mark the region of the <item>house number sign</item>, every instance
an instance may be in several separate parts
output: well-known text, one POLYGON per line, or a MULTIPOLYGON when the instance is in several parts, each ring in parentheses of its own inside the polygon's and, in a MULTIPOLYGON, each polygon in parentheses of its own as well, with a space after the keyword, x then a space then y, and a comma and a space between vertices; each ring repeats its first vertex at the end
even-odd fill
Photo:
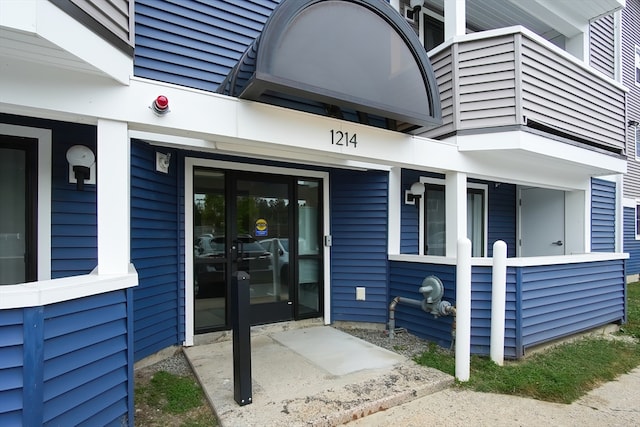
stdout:
POLYGON ((349 147, 356 148, 358 143, 357 138, 357 134, 353 133, 345 132, 340 130, 330 129, 331 141, 332 145, 349 147))

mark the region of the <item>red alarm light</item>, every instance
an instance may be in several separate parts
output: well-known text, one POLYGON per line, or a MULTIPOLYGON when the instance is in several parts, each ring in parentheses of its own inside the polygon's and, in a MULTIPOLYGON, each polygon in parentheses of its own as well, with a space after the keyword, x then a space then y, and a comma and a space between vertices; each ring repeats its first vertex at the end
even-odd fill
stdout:
POLYGON ((156 114, 160 116, 161 116, 169 112, 169 102, 167 97, 163 95, 159 95, 153 102, 151 106, 151 108, 154 112, 156 114))

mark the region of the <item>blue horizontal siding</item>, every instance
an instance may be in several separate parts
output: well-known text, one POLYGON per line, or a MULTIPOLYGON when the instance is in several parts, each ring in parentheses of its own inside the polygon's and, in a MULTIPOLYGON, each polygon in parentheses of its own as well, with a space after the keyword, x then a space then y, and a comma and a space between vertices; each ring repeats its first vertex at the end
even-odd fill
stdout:
POLYGON ((625 317, 625 293, 624 262, 619 260, 548 266, 522 267, 521 299, 522 343, 524 349, 534 345, 550 341, 616 321, 623 321, 625 317))
POLYGON ((333 245, 331 249, 332 316, 333 320, 381 323, 386 322, 387 304, 387 280, 388 274, 387 255, 388 205, 388 174, 384 172, 362 172, 335 170, 330 172, 330 204, 331 208, 330 217, 333 245), (366 301, 356 301, 354 289, 358 286, 366 287, 366 301))
POLYGON ((623 217, 624 227, 623 225, 624 239, 624 252, 628 253, 629 257, 626 263, 626 274, 631 275, 640 274, 640 240, 636 239, 635 217, 636 213, 634 208, 625 207, 623 217))
POLYGON ((615 221, 616 199, 616 185, 614 182, 597 179, 592 179, 591 221, 591 248, 593 252, 615 252, 615 221))
POLYGON ((23 374, 24 356, 23 311, 18 309, 10 310, 0 310, 0 421, 0 425, 22 425, 23 394, 23 374))
POLYGON ((126 291, 117 291, 51 305, 44 307, 43 393, 43 421, 45 425, 79 425, 83 423, 94 424, 93 415, 115 404, 120 408, 115 418, 111 418, 110 423, 118 423, 128 419, 128 370, 133 361, 129 360, 128 351, 127 304, 129 304, 126 291), (112 388, 117 388, 121 391, 116 395, 108 394, 112 388))
POLYGON ((132 383, 133 360, 130 356, 129 339, 128 312, 131 301, 130 290, 120 290, 44 306, 0 311, 0 388, 0 425, 126 425, 133 420, 132 383))
POLYGON ((137 0, 135 4, 135 31, 134 74, 138 76, 214 92, 245 50, 259 34, 272 11, 278 5, 279 1, 257 0, 246 2, 224 1, 220 0, 212 2, 169 0, 161 2, 150 0, 137 0))
POLYGON ((498 186, 493 183, 488 183, 488 216, 487 235, 488 240, 487 249, 488 256, 493 256, 493 245, 496 241, 501 240, 505 242, 507 246, 507 257, 516 257, 516 219, 517 195, 516 186, 512 184, 500 183, 498 186))
POLYGON ((178 176, 178 166, 181 162, 176 153, 172 153, 172 163, 168 174, 155 172, 155 148, 141 142, 133 141, 131 152, 131 257, 138 273, 139 284, 134 291, 134 318, 135 360, 139 360, 169 346, 178 345, 184 337, 180 335, 180 325, 183 321, 179 314, 185 312, 178 309, 180 305, 184 306, 184 289, 179 276, 181 269, 178 257, 181 253, 179 249, 178 176))

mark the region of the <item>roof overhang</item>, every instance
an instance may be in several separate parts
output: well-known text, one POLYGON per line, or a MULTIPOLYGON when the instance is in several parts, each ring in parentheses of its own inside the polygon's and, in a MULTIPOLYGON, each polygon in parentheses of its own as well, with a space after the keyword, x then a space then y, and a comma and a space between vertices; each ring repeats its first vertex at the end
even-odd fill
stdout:
POLYGON ((441 122, 439 92, 430 62, 415 33, 408 24, 388 3, 377 0, 284 0, 274 11, 267 21, 261 34, 249 47, 217 91, 228 95, 269 103, 269 98, 288 97, 290 107, 312 112, 320 105, 325 106, 326 114, 342 118, 342 110, 351 111, 362 121, 362 114, 371 115, 394 122, 393 129, 410 132, 434 126, 441 122))
POLYGON ((487 168, 498 170, 506 168, 519 172, 512 175, 516 182, 518 174, 522 176, 534 176, 539 175, 540 168, 544 165, 545 175, 555 176, 559 187, 564 185, 568 188, 572 187, 572 182, 589 177, 623 174, 628 170, 625 156, 602 152, 550 139, 537 134, 524 131, 514 130, 514 131, 467 135, 459 135, 448 141, 457 143, 459 152, 463 154, 469 159, 477 162, 487 168))
POLYGON ((583 31, 585 26, 591 21, 605 15, 612 13, 625 7, 625 0, 581 0, 578 8, 575 1, 565 0, 509 0, 514 4, 521 9, 526 11, 532 15, 537 17, 543 21, 548 23, 555 29, 566 36, 571 37, 583 31))

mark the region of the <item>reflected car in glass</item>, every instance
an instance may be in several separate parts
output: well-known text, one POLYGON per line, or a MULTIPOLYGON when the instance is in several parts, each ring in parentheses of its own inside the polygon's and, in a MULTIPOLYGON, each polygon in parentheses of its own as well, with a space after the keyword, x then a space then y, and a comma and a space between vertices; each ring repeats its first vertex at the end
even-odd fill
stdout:
MULTIPOLYGON (((196 298, 226 297, 227 264, 225 236, 202 235, 194 241, 194 275, 196 298)), ((271 252, 266 251, 251 235, 239 235, 234 245, 238 248, 233 255, 237 264, 237 270, 248 272, 251 284, 272 282, 273 276, 273 264, 271 252)))

